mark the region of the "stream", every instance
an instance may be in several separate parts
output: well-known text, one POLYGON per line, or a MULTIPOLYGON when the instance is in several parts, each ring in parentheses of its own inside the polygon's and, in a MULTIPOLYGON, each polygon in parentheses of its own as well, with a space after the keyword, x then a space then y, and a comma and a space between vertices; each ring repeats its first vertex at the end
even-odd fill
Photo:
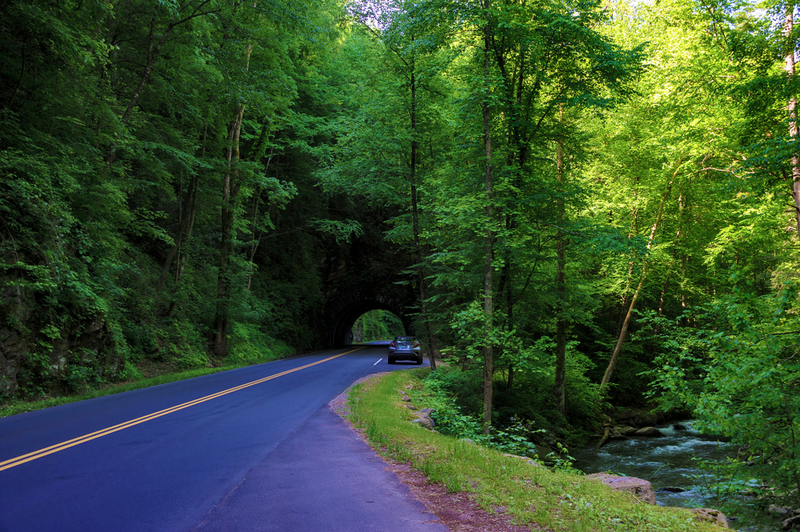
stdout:
MULTIPOLYGON (((665 436, 654 438, 633 438, 608 442, 595 454, 594 447, 570 453, 576 460, 574 467, 588 474, 602 472, 641 478, 652 483, 658 505, 678 507, 715 507, 706 488, 714 480, 713 476, 699 467, 695 460, 725 460, 725 445, 716 437, 704 435, 695 430, 690 420, 657 427, 665 436)), ((731 516, 730 527, 743 532, 763 532, 777 530, 771 526, 766 528, 731 516)))

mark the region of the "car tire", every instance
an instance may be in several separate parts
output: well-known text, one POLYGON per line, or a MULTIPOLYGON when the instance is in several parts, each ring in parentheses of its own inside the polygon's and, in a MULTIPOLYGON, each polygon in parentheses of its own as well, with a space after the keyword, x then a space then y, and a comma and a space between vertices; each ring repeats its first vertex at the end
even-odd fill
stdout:
POLYGON ((420 356, 420 357, 416 362, 417 365, 422 365, 423 363, 423 357, 420 356))
POLYGON ((388 357, 388 364, 395 364, 395 359, 391 357, 388 357))

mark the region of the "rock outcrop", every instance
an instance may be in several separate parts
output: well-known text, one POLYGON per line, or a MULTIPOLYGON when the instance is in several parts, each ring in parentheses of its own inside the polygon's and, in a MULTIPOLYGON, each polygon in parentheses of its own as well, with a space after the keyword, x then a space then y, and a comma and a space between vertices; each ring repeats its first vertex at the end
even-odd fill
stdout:
POLYGON ((431 417, 431 415, 434 411, 434 409, 426 408, 419 410, 412 404, 411 399, 406 390, 399 390, 401 396, 401 400, 406 408, 412 411, 413 418, 412 422, 422 427, 435 432, 435 423, 431 417))
POLYGON ((725 528, 729 528, 727 520, 724 514, 718 510, 707 508, 695 508, 689 510, 694 513, 699 520, 709 522, 725 528))
POLYGON ((435 428, 435 424, 430 416, 434 410, 430 408, 427 408, 414 412, 415 419, 411 422, 418 424, 423 427, 434 432, 435 428))
POLYGON ((596 473, 586 476, 588 478, 600 481, 617 491, 621 491, 631 493, 638 499, 649 504, 656 505, 655 493, 651 483, 645 480, 632 477, 626 477, 604 473, 596 473))
POLYGON ((113 337, 102 315, 88 316, 74 319, 69 329, 59 330, 45 320, 33 310, 37 307, 36 295, 29 290, 14 285, 8 278, 3 278, 9 285, 0 295, 0 315, 5 318, 0 325, 0 397, 13 396, 22 390, 32 393, 59 393, 77 391, 91 380, 110 379, 116 375, 124 361, 123 357, 116 352, 113 337))
POLYGON ((796 516, 783 520, 781 524, 783 530, 796 530, 800 529, 800 515, 796 515, 796 516))
MULTIPOLYGON (((654 426, 659 419, 657 414, 643 410, 630 409, 621 411, 613 418, 606 415, 603 425, 603 432, 599 437, 598 443, 596 447, 598 451, 606 442, 616 440, 625 440, 632 437, 646 437, 650 438, 663 437, 665 434, 654 426)), ((676 424, 674 430, 687 430, 684 425, 676 424)))
MULTIPOLYGON (((587 478, 594 479, 602 482, 616 491, 628 492, 634 495, 638 500, 654 505, 656 504, 655 494, 651 482, 633 477, 627 477, 603 473, 587 474, 587 478)), ((690 511, 694 513, 697 519, 704 521, 711 522, 725 528, 729 528, 726 517, 719 510, 713 509, 706 508, 702 509, 691 509, 690 511)))

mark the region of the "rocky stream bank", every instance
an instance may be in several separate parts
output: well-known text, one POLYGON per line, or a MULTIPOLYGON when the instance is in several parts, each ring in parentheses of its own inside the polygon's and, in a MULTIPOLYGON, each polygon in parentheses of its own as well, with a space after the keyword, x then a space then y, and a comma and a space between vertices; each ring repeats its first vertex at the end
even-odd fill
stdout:
MULTIPOLYGON (((664 421, 647 412, 627 411, 613 420, 608 418, 595 446, 572 453, 576 459, 575 466, 589 475, 613 472, 617 478, 633 479, 625 482, 613 480, 621 485, 626 483, 646 494, 639 498, 648 499, 652 489, 652 504, 689 508, 699 508, 719 504, 718 492, 715 487, 720 478, 716 477, 712 469, 701 467, 700 463, 725 463, 729 454, 736 452, 725 439, 699 432, 692 421, 664 421)), ((726 518, 716 510, 709 510, 708 518, 715 518, 719 516, 740 532, 767 532, 800 530, 800 509, 771 506, 767 512, 756 512, 754 508, 763 503, 744 491, 734 495, 745 501, 751 500, 753 512, 730 513, 726 518)))

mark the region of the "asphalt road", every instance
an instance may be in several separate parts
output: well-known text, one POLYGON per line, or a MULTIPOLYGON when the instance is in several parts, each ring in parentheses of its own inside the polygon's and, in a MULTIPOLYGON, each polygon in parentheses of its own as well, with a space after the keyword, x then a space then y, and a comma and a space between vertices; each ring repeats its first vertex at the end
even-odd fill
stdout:
POLYGON ((386 364, 386 347, 366 347, 350 352, 349 348, 299 357, 0 419, 0 532, 71 531, 306 531, 323 532, 372 530, 437 532, 448 530, 416 500, 394 475, 386 471, 382 461, 326 405, 356 380, 371 373, 404 368, 386 364))

